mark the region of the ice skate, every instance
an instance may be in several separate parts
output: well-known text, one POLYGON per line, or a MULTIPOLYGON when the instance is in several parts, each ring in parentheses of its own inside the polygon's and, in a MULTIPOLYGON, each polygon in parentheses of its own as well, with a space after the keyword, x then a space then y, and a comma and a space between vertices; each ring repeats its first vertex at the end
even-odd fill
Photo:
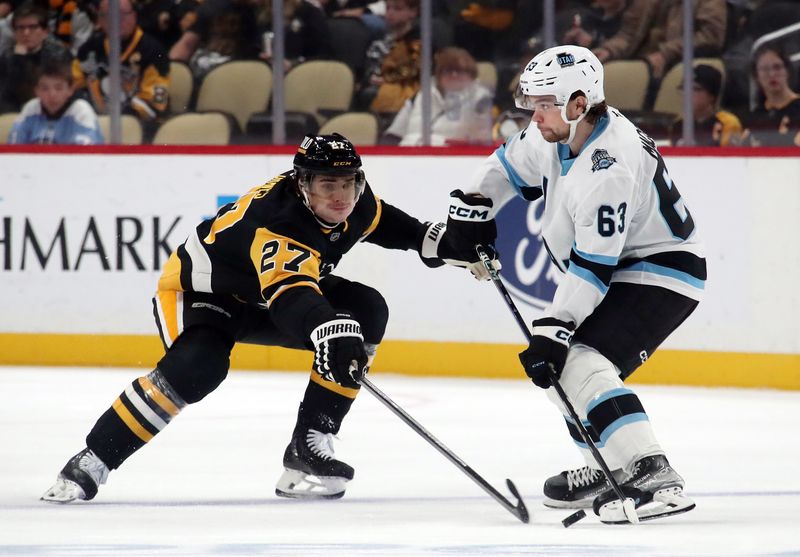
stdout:
POLYGON ((543 503, 546 507, 573 509, 590 508, 595 498, 609 487, 604 474, 599 470, 585 466, 577 469, 563 471, 559 474, 551 477, 545 482, 543 490, 545 499, 543 503))
POLYGON ((306 429, 294 434, 284 454, 284 472, 278 481, 275 490, 277 495, 290 498, 327 499, 341 498, 344 494, 346 482, 353 478, 354 472, 352 467, 334 458, 333 433, 323 433, 314 429, 306 429))
POLYGON ((97 493, 99 485, 105 484, 109 473, 107 466, 90 450, 86 448, 71 458, 60 472, 54 485, 45 492, 41 498, 42 501, 57 503, 69 503, 76 500, 92 500, 97 493))
MULTIPOLYGON (((695 502, 683 494, 684 481, 674 470, 663 454, 642 458, 634 465, 634 469, 630 477, 619 485, 623 493, 634 500, 639 521, 649 520, 686 512, 695 508, 695 502)), ((599 515, 601 522, 609 524, 619 524, 628 522, 620 501, 613 490, 609 489, 597 497, 593 504, 594 513, 599 515)))

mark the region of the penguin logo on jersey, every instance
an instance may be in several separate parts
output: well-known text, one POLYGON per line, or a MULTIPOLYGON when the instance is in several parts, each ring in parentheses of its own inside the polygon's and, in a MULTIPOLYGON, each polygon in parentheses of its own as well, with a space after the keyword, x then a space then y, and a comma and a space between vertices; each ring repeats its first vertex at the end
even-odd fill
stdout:
POLYGON ((591 156, 591 159, 593 164, 591 169, 593 173, 599 170, 606 169, 616 162, 616 159, 609 155, 609 153, 604 149, 596 149, 591 156))

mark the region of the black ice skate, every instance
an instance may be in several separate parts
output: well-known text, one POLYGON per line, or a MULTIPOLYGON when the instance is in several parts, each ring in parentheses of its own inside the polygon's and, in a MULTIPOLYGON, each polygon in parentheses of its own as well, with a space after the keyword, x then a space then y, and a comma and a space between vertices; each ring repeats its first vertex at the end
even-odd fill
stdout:
POLYGON ((60 472, 54 485, 46 491, 40 500, 57 503, 69 503, 78 499, 83 500, 92 500, 97 493, 99 485, 105 484, 109 473, 107 466, 90 450, 86 448, 71 458, 60 472))
POLYGON ((545 498, 543 504, 552 508, 560 508, 575 509, 591 507, 594 499, 601 493, 608 489, 609 485, 603 473, 599 470, 585 466, 577 469, 564 471, 557 475, 551 477, 545 482, 543 490, 545 498))
POLYGON ((295 433, 284 454, 283 462, 285 469, 276 486, 276 495, 292 498, 327 499, 341 498, 344 494, 346 482, 353 478, 354 472, 352 467, 334 458, 333 433, 323 433, 314 429, 305 429, 295 433))
MULTIPOLYGON (((634 500, 637 515, 641 521, 674 515, 692 510, 695 506, 694 502, 683 494, 684 480, 672 468, 664 455, 654 455, 637 461, 631 474, 628 479, 620 483, 620 487, 624 494, 634 500)), ((609 524, 619 524, 628 522, 620 501, 614 491, 609 489, 597 497, 593 504, 594 513, 599 515, 602 522, 609 524)))

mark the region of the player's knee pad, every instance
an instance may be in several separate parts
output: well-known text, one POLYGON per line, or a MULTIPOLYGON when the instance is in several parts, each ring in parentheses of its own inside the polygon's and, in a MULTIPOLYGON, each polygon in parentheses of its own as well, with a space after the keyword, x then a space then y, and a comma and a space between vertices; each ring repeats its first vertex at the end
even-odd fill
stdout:
POLYGON ((185 402, 190 404, 198 401, 214 390, 227 376, 230 352, 233 346, 233 340, 220 331, 212 328, 199 326, 190 328, 183 332, 158 364, 158 368, 165 379, 185 402))
MULTIPOLYGON (((560 378, 560 384, 579 416, 585 419, 588 407, 594 398, 624 386, 613 363, 595 350, 582 344, 575 344, 570 347, 564 368, 560 378)), ((547 395, 567 414, 555 390, 550 388, 547 395)))

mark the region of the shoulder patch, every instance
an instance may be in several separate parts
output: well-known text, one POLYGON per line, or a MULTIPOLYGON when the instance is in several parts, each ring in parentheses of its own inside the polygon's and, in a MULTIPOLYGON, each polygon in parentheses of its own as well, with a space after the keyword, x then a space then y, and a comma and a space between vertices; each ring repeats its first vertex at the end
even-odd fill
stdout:
POLYGON ((617 161, 616 159, 609 155, 609 153, 604 149, 595 149, 591 156, 592 164, 592 172, 608 168, 617 161))

